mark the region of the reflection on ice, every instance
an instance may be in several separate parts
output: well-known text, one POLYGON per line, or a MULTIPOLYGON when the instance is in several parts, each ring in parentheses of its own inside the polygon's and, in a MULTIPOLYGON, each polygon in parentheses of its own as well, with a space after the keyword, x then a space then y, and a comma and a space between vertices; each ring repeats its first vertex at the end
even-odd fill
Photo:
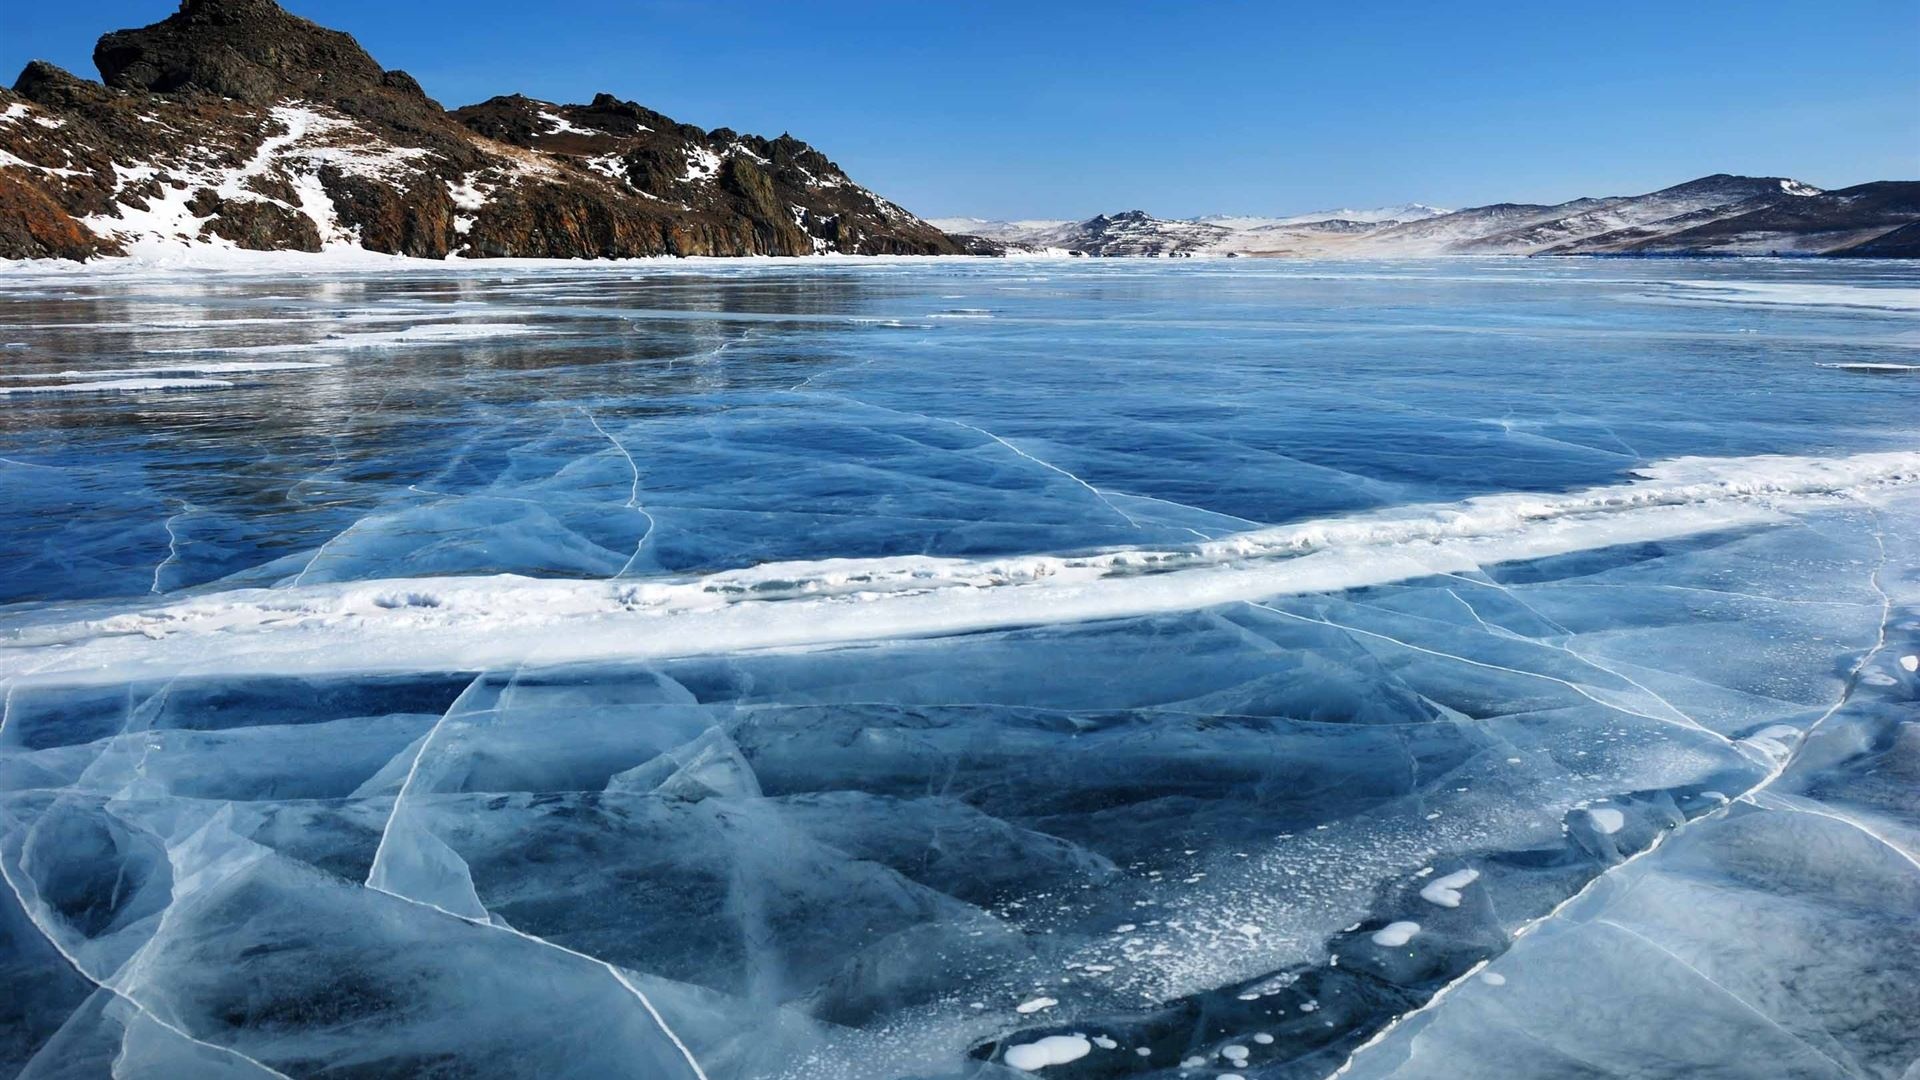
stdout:
POLYGON ((1901 312, 1825 305, 1645 303, 1648 286, 1584 269, 1376 272, 930 264, 494 280, 471 274, 292 283, 130 281, 125 296, 58 297, 79 281, 31 278, 0 337, 27 339, 25 382, 143 369, 152 346, 221 355, 180 365, 236 384, 216 396, 22 400, 0 408, 0 589, 0 1061, 27 1076, 577 1075, 716 1078, 1249 1076, 1894 1076, 1912 1070, 1919 943, 1920 472, 1905 389, 1815 368, 1840 337, 1864 355, 1900 356, 1901 312), (385 349, 344 348, 261 313, 412 312, 385 349), (397 346, 452 299, 480 326, 492 300, 541 332, 397 346), (188 325, 129 342, 125 312, 188 325), (1764 343, 1735 335, 1762 305, 1774 322, 1764 343), (312 360, 248 360, 285 344, 312 360))

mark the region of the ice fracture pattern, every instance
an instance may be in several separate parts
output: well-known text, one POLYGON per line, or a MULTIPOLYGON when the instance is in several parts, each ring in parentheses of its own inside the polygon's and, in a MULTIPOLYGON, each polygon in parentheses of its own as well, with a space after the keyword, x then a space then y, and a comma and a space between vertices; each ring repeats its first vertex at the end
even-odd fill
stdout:
POLYGON ((0 1075, 82 1077, 1157 1078, 1762 1077, 1911 1079, 1920 1049, 1920 278, 1884 264, 1449 261, 1392 265, 880 260, 283 274, 0 270, 0 1075))

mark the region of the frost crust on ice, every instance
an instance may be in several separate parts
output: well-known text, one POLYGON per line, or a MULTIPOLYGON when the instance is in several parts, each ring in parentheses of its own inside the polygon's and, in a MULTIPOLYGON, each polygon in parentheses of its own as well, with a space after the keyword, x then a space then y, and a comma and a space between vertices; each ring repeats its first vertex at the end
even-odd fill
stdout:
POLYGON ((0 385, 0 396, 105 393, 130 393, 160 391, 195 391, 229 389, 233 384, 227 381, 211 379, 141 377, 114 379, 73 381, 39 385, 0 385))
POLYGON ((1088 1040, 1081 1035, 1054 1035, 1034 1042, 1012 1046, 1006 1050, 1003 1059, 1009 1066, 1028 1071, 1035 1071, 1054 1065, 1067 1064, 1087 1056, 1093 1050, 1088 1040))
POLYGON ((1625 817, 1620 810, 1609 807, 1599 807, 1586 810, 1587 816, 1600 833, 1610 835, 1618 832, 1624 827, 1625 817))
POLYGON ((1464 869, 1429 881, 1420 891, 1421 897, 1430 903, 1447 908, 1458 908, 1463 897, 1460 891, 1478 879, 1479 872, 1473 869, 1464 869))
POLYGON ((1397 948, 1408 944, 1420 933, 1421 927, 1419 923, 1410 921, 1395 921, 1375 932, 1371 937, 1374 943, 1386 948, 1397 948))

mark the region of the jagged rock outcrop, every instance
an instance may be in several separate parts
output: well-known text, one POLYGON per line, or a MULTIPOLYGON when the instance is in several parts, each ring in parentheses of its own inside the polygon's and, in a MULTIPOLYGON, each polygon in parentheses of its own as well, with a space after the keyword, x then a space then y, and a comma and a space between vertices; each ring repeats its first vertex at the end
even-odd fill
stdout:
POLYGON ((514 94, 456 110, 451 114, 471 132, 544 159, 569 161, 603 182, 639 198, 642 206, 676 211, 678 220, 665 236, 668 249, 682 254, 715 253, 742 247, 749 253, 796 255, 827 251, 855 251, 872 254, 958 253, 957 242, 893 204, 852 183, 837 165, 806 143, 786 135, 770 140, 721 128, 708 132, 604 93, 585 105, 553 105, 514 94))
POLYGON ((347 246, 417 257, 624 257, 656 255, 948 254, 966 250, 962 243, 854 183, 826 156, 787 134, 772 141, 723 129, 708 132, 604 93, 585 105, 558 105, 511 95, 448 113, 405 72, 383 69, 352 37, 289 14, 271 0, 185 0, 178 12, 156 25, 104 35, 93 54, 104 82, 89 82, 44 62, 32 62, 0 102, 0 258, 84 257, 187 244, 310 251, 347 246))
POLYGON ((352 98, 383 90, 425 100, 416 82, 396 71, 392 80, 349 34, 322 27, 284 11, 272 0, 185 0, 177 13, 154 25, 108 33, 98 41, 92 57, 107 87, 160 95, 195 90, 254 104, 269 104, 290 95, 317 101, 352 98))
POLYGON ((0 168, 0 250, 20 253, 16 257, 84 260, 97 255, 118 253, 117 246, 103 243, 43 191, 0 168))

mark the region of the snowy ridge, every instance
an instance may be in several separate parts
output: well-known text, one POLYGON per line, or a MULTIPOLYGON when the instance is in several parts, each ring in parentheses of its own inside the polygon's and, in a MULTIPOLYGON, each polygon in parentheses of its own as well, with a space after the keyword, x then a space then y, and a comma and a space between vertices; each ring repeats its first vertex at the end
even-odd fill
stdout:
POLYGON ((1339 591, 1505 562, 1774 522, 1786 514, 1920 482, 1920 452, 1881 452, 1842 457, 1682 458, 1645 467, 1633 481, 1563 494, 1509 494, 1256 530, 1182 548, 1113 550, 1083 555, 1034 555, 978 560, 920 557, 777 563, 687 580, 549 580, 514 576, 394 579, 215 593, 135 611, 23 629, 0 655, 0 677, 38 680, 119 678, 149 663, 180 670, 312 671, 457 670, 506 663, 694 655, 718 649, 789 648, 1173 611, 1286 594, 1339 591))
POLYGON ((1422 204, 1359 210, 1332 210, 1286 217, 1219 215, 1166 220, 1136 209, 1076 222, 990 222, 973 219, 942 219, 948 227, 987 237, 1017 249, 1097 256, 1244 256, 1334 258, 1423 258, 1448 255, 1561 255, 1784 254, 1904 257, 1914 253, 1912 232, 1920 228, 1920 182, 1880 182, 1829 192, 1789 178, 1716 174, 1644 194, 1575 199, 1557 204, 1501 203, 1450 211, 1422 204))
POLYGON ((1322 210, 1295 215, 1268 217, 1253 215, 1206 215, 1187 220, 1244 231, 1290 225, 1297 225, 1331 221, 1344 221, 1368 224, 1415 221, 1442 216, 1454 211, 1421 203, 1409 203, 1400 205, 1360 209, 1346 208, 1322 210))
POLYGON ((1584 200, 1549 208, 1542 220, 1517 229, 1455 241, 1456 251, 1487 250, 1510 254, 1529 254, 1567 249, 1593 253, 1614 251, 1682 225, 1691 226, 1766 205, 1771 200, 1808 198, 1821 190, 1789 179, 1718 176, 1705 178, 1640 196, 1584 200))
POLYGON ((979 236, 999 241, 1022 241, 1034 235, 1074 224, 1070 219, 1027 219, 1008 221, 993 220, 974 217, 927 218, 928 223, 949 233, 979 236))
POLYGON ((1085 241, 1083 235, 1095 221, 1138 221, 1140 242, 1151 243, 1156 237, 1169 242, 1192 241, 1189 246, 1212 253, 1241 252, 1259 248, 1264 238, 1258 234, 1336 222, 1349 226, 1377 226, 1435 218, 1452 212, 1424 204, 1413 204, 1365 209, 1333 209, 1286 216, 1216 214, 1182 219, 1157 219, 1138 210, 1083 222, 1065 219, 992 220, 974 217, 930 218, 927 222, 946 231, 1031 247, 1072 247, 1085 241))

